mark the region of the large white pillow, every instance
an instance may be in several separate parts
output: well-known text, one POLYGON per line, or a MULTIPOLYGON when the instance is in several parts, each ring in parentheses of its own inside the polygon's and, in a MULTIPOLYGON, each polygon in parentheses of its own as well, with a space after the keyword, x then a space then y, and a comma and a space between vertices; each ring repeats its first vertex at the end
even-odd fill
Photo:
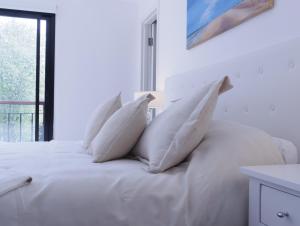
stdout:
POLYGON ((146 95, 124 106, 119 110, 108 120, 92 142, 91 147, 95 163, 103 162, 116 159, 123 157, 130 152, 130 151, 134 146, 145 128, 147 123, 147 118, 148 104, 155 98, 151 95, 146 95))
POLYGON ((175 103, 156 118, 152 122, 144 132, 135 148, 133 152, 140 160, 149 164, 149 171, 155 173, 162 172, 180 163, 197 147, 203 138, 209 126, 219 94, 220 94, 232 88, 232 86, 228 77, 225 77, 220 80, 212 83, 194 94, 175 103))
POLYGON ((84 135, 83 143, 82 144, 85 149, 87 149, 89 154, 92 154, 89 148, 90 145, 92 141, 96 136, 107 120, 118 110, 122 107, 121 98, 121 94, 119 94, 98 107, 97 108, 92 114, 90 118, 87 123, 84 135))

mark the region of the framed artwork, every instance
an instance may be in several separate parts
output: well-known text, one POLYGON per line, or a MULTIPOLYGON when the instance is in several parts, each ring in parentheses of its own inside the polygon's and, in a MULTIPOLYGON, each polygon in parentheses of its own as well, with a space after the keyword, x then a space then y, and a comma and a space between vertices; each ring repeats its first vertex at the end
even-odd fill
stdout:
POLYGON ((187 0, 187 49, 190 49, 197 45, 202 43, 234 27, 251 18, 256 16, 261 13, 269 9, 273 8, 274 4, 274 0, 187 0))

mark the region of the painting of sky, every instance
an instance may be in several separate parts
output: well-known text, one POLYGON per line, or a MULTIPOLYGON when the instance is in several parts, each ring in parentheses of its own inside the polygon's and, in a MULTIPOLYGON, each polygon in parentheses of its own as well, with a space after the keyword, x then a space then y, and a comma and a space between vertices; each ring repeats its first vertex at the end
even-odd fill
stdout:
POLYGON ((265 11, 274 7, 274 0, 187 0, 187 50, 210 39, 226 31, 259 14, 265 11))
POLYGON ((188 0, 188 28, 187 35, 188 37, 194 33, 195 32, 203 28, 208 25, 208 24, 219 16, 223 14, 227 11, 241 3, 244 0, 188 0))

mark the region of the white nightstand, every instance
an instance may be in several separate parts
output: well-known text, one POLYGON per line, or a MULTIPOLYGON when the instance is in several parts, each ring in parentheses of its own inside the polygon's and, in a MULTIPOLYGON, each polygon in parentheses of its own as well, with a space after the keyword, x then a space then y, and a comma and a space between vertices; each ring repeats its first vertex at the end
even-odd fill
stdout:
POLYGON ((275 166, 267 166, 245 167, 240 168, 242 173, 250 177, 249 206, 249 226, 300 226, 300 165, 279 165, 275 166))

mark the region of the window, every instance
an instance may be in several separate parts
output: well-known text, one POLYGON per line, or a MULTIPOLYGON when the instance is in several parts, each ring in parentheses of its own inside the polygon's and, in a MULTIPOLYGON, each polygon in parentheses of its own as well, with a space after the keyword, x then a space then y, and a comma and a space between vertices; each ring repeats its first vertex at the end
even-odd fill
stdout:
POLYGON ((0 9, 0 141, 18 142, 29 141, 50 141, 53 137, 53 117, 54 95, 54 59, 55 37, 55 15, 53 14, 0 9))

